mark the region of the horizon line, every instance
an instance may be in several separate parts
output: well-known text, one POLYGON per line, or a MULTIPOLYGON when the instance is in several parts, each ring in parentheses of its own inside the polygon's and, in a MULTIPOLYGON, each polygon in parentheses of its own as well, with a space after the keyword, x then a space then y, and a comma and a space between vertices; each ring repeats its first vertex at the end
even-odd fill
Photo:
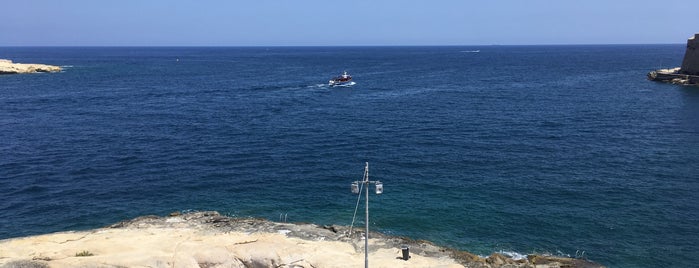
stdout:
POLYGON ((107 48, 115 48, 122 47, 126 48, 131 47, 139 47, 144 48, 151 47, 155 48, 170 47, 175 48, 179 47, 184 48, 191 47, 228 48, 238 47, 241 48, 258 48, 285 47, 289 48, 294 47, 300 48, 305 47, 387 47, 473 47, 516 46, 613 46, 636 45, 683 45, 686 43, 601 43, 583 43, 579 44, 498 44, 452 45, 441 45, 437 44, 423 45, 0 45, 0 47, 9 48, 58 48, 63 47, 67 48, 72 47, 98 48, 102 47, 107 48))

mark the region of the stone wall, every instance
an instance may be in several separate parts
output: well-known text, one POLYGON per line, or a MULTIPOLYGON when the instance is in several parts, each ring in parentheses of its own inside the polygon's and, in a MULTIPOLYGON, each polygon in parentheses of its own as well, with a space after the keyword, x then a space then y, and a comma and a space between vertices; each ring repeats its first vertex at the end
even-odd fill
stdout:
POLYGON ((699 33, 692 36, 694 37, 689 38, 687 42, 687 46, 685 54, 681 68, 680 73, 684 74, 695 75, 699 75, 699 51, 697 50, 699 47, 699 33))

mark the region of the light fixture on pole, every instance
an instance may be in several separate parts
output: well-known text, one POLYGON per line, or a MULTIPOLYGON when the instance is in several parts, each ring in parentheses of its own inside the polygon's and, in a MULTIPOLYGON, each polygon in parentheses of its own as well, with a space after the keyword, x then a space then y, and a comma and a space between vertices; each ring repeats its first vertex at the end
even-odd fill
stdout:
MULTIPOLYGON (((360 194, 361 199, 361 189, 365 188, 364 185, 366 185, 365 200, 366 201, 365 206, 365 243, 365 268, 368 268, 368 251, 369 229, 369 197, 368 184, 375 184, 375 192, 377 195, 383 193, 383 186, 382 182, 378 181, 369 181, 369 165, 367 161, 366 164, 362 181, 356 181, 352 182, 351 187, 351 192, 355 194, 360 194)), ((355 214, 356 216, 356 209, 355 214)), ((351 234, 351 228, 350 231, 351 234)))

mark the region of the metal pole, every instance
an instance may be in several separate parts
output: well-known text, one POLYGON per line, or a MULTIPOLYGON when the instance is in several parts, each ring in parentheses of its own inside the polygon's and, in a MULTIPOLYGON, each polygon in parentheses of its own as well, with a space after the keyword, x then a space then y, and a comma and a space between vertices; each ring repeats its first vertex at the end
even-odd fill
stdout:
POLYGON ((369 229, 369 175, 368 162, 366 162, 365 171, 365 183, 366 189, 365 187, 366 196, 365 194, 366 199, 365 212, 366 217, 365 220, 366 227, 365 240, 365 268, 368 268, 368 251, 369 229))

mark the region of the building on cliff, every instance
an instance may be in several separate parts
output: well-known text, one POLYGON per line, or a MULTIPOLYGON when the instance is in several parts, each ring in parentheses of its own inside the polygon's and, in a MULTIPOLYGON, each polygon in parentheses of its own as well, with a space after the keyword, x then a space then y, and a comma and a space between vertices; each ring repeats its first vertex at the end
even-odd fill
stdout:
POLYGON ((667 82, 675 84, 688 85, 699 85, 699 51, 696 50, 699 46, 699 33, 698 33, 688 39, 684 58, 681 67, 679 67, 668 69, 661 69, 649 72, 647 76, 649 80, 656 81, 667 82))
POLYGON ((682 65, 680 69, 680 73, 684 74, 695 75, 699 75, 699 51, 696 50, 699 46, 699 32, 692 37, 687 40, 687 46, 685 54, 682 65))

